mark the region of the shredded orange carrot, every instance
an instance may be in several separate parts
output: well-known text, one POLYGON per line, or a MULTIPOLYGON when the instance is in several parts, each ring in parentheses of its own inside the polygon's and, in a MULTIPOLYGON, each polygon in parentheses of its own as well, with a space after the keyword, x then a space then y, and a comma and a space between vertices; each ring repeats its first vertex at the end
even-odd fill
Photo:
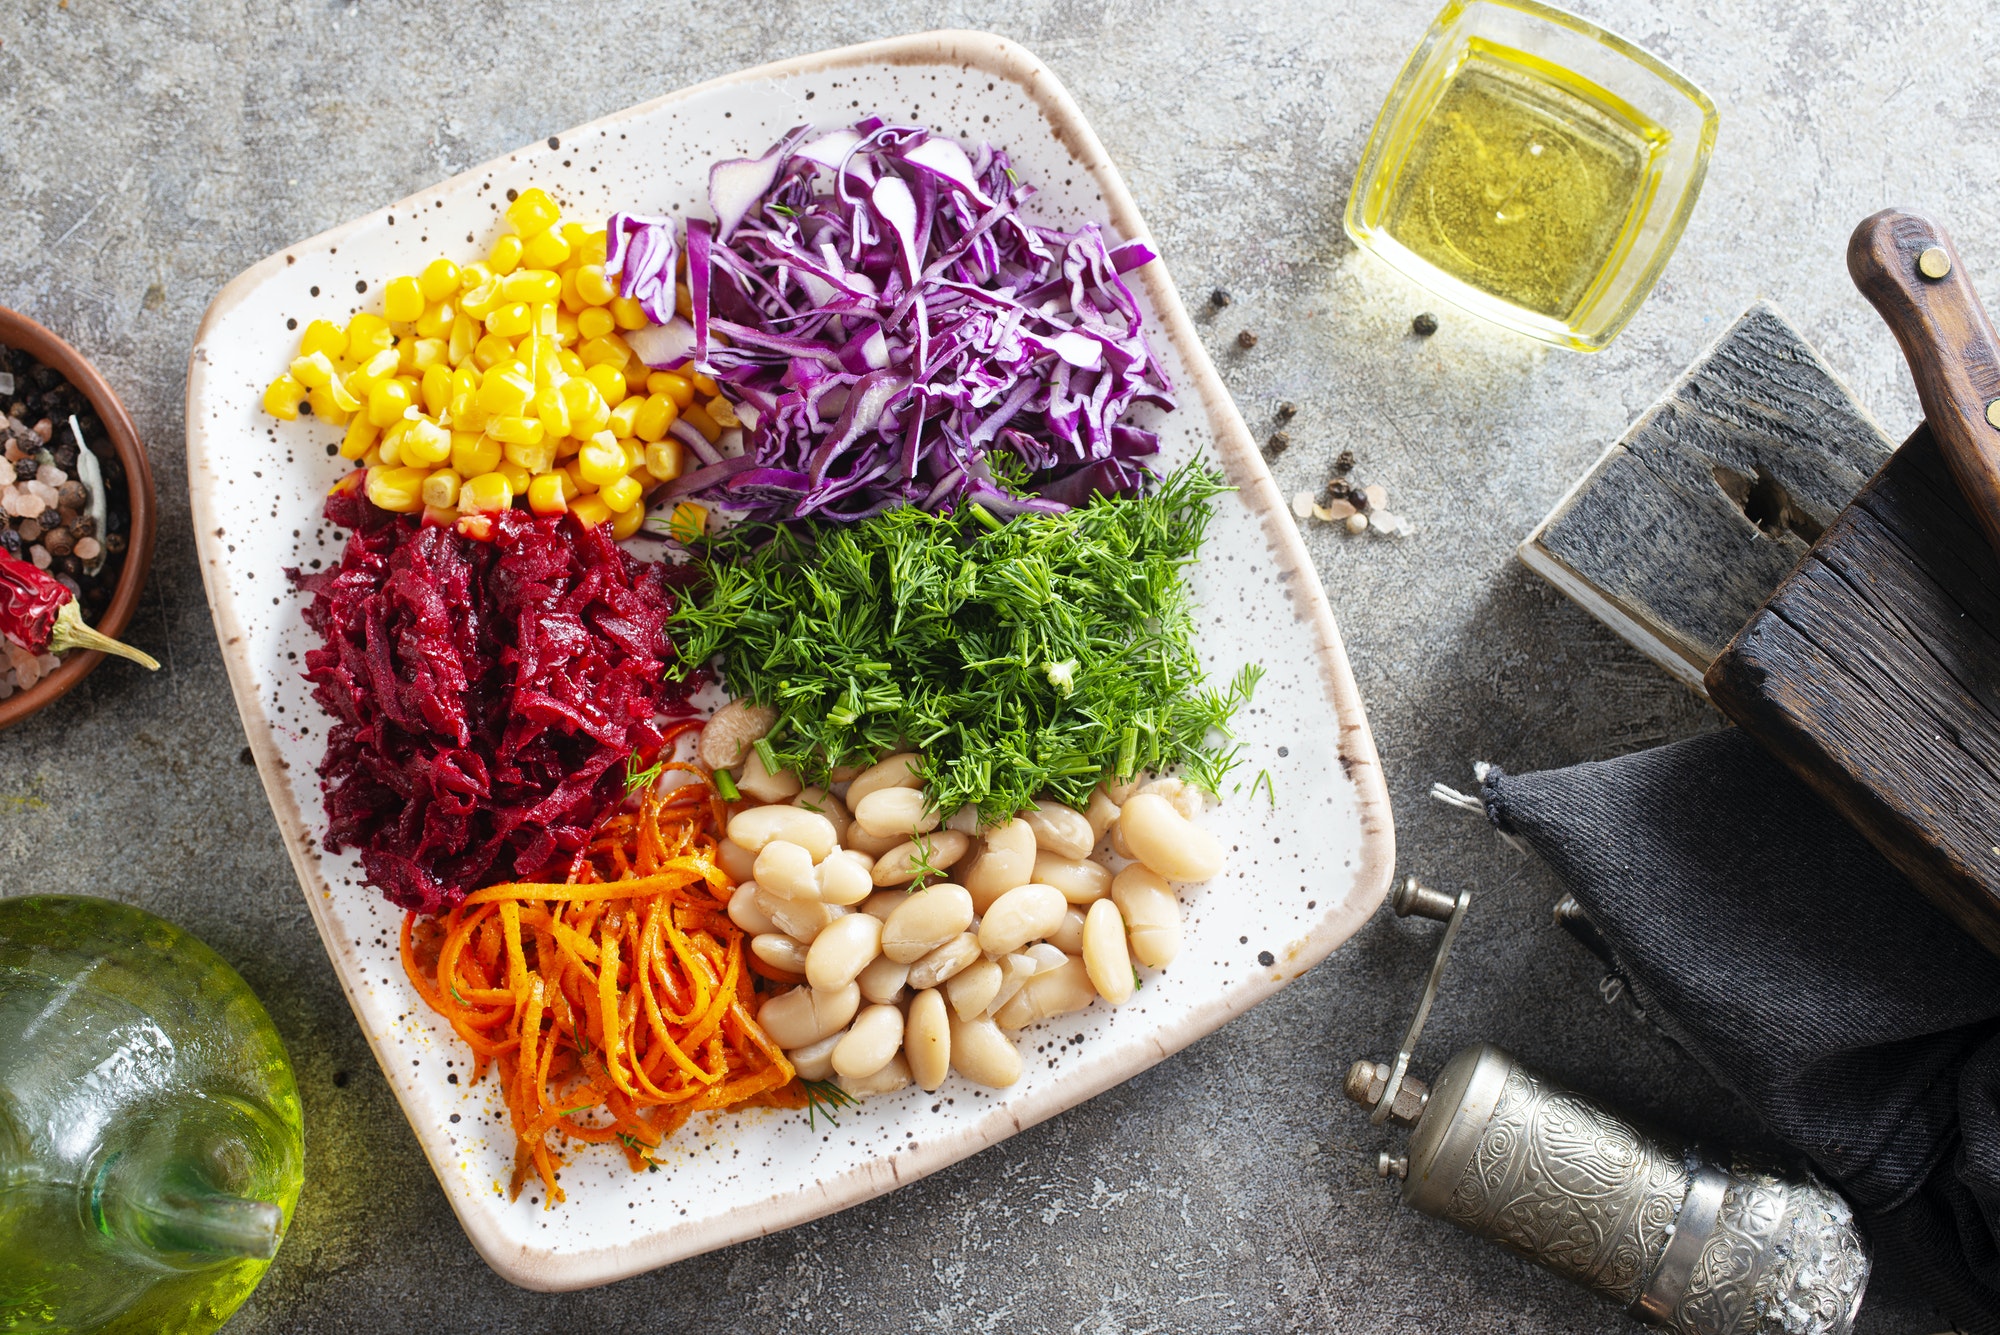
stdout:
POLYGON ((757 1025, 755 1013, 777 982, 755 956, 724 910, 733 887, 714 862, 723 827, 723 805, 699 769, 676 764, 697 779, 662 796, 649 789, 638 809, 613 816, 577 861, 566 884, 503 884, 475 891, 441 918, 406 917, 401 936, 402 964, 420 995, 472 1049, 475 1084, 495 1066, 518 1144, 511 1191, 537 1176, 545 1190, 545 1209, 566 1199, 556 1173, 565 1161, 549 1135, 589 1144, 620 1143, 634 1172, 652 1165, 651 1152, 695 1115, 753 1103, 802 1106, 793 1066, 757 1025))

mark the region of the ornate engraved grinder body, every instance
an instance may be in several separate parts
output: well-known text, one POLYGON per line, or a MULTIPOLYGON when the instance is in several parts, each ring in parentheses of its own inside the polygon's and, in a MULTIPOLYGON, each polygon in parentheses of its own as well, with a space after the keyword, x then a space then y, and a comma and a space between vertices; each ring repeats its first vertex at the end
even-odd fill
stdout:
POLYGON ((1494 1242, 1621 1305, 1641 1321, 1684 1335, 1843 1335, 1853 1328, 1870 1263, 1850 1210, 1838 1194, 1809 1174, 1781 1172, 1740 1158, 1721 1162, 1688 1145, 1647 1133, 1599 1103, 1536 1074, 1492 1044, 1476 1044, 1455 1054, 1429 1086, 1406 1075, 1410 1053, 1425 1019, 1468 896, 1450 897, 1408 881, 1396 894, 1396 910, 1448 922, 1416 1016, 1394 1063, 1356 1062, 1346 1078, 1346 1096, 1371 1110, 1371 1121, 1413 1127, 1405 1155, 1381 1154, 1376 1171, 1401 1183, 1404 1203, 1494 1242))

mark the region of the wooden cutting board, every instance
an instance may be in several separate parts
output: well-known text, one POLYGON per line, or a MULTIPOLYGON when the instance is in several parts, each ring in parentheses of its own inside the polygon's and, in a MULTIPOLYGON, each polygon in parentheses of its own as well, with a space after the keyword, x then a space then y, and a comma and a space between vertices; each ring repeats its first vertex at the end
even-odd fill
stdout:
POLYGON ((1870 289, 1853 244, 1849 266, 1896 331, 1912 361, 1928 418, 1816 541, 1809 554, 1710 666, 1705 680, 1711 700, 1824 796, 1926 893, 1987 947, 2000 954, 2000 561, 1989 535, 2000 516, 1982 470, 2000 455, 2000 367, 1992 332, 1942 233, 1921 219, 1899 214, 1873 237, 1890 266, 1907 265, 1912 275, 1930 246, 1946 251, 1951 268, 1943 279, 1923 273, 1909 307, 1870 289))

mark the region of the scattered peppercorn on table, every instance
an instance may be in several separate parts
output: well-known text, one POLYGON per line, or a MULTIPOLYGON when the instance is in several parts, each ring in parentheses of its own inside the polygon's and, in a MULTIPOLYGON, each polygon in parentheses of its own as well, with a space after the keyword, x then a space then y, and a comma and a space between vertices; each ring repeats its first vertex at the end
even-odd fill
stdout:
MULTIPOLYGON (((636 299, 620 296, 616 276, 606 273, 607 233, 563 220, 548 193, 533 187, 514 197, 486 257, 461 265, 441 255, 416 275, 397 275, 382 285, 382 311, 354 314, 345 327, 314 319, 301 334, 297 358, 264 391, 264 408, 276 418, 295 421, 303 407, 330 426, 344 428, 338 452, 364 470, 366 499, 389 512, 422 514, 426 523, 454 525, 469 538, 490 537, 491 516, 519 504, 542 516, 572 512, 590 526, 609 522, 615 538, 629 538, 644 523, 647 494, 682 474, 684 446, 669 433, 682 420, 713 445, 742 423, 705 374, 648 369, 621 335, 652 323, 636 299)), ((701 506, 678 506, 669 523, 700 527, 701 506)))

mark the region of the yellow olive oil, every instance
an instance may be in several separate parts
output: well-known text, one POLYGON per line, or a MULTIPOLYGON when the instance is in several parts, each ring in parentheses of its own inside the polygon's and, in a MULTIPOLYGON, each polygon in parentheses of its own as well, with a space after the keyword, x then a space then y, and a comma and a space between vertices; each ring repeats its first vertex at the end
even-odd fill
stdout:
POLYGON ((1629 251, 1654 188, 1669 134, 1615 96, 1571 72, 1525 53, 1475 39, 1462 62, 1444 78, 1432 107, 1407 139, 1401 162, 1389 165, 1382 217, 1388 237, 1446 274, 1505 302, 1558 322, 1568 322, 1629 251))

